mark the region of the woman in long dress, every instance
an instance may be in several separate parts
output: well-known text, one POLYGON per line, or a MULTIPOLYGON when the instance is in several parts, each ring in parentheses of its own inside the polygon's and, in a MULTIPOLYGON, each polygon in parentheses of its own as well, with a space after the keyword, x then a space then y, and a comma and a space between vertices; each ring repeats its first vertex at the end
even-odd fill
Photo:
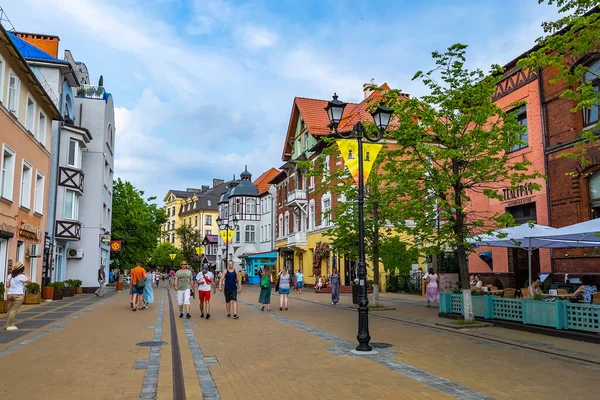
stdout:
POLYGON ((439 300, 438 277, 438 275, 434 273, 433 268, 430 268, 428 276, 426 280, 426 297, 427 307, 430 307, 430 303, 432 302, 436 305, 439 300))
POLYGON ((270 271, 266 268, 262 275, 260 283, 260 287, 259 304, 262 304, 261 312, 265 310, 265 305, 267 307, 267 311, 271 311, 270 304, 271 291, 272 281, 272 277, 270 271))
POLYGON ((153 281, 153 274, 149 273, 147 274, 146 275, 146 284, 144 288, 143 294, 144 308, 148 309, 148 304, 154 303, 153 281))
POLYGON ((341 282, 340 276, 337 271, 337 268, 333 268, 333 272, 330 280, 332 292, 332 304, 336 305, 339 303, 340 285, 340 280, 341 282))

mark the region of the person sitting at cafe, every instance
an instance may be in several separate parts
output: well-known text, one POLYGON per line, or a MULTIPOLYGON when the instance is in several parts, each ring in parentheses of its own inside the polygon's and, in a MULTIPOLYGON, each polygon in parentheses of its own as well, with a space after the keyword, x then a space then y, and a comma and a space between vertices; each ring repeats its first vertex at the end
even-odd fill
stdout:
POLYGON ((594 282, 591 276, 584 276, 582 280, 583 285, 578 288, 574 293, 574 297, 581 297, 583 302, 588 303, 592 303, 593 294, 597 292, 597 287, 592 283, 594 282))
POLYGON ((528 299, 532 299, 536 296, 540 296, 542 293, 542 291, 540 287, 541 284, 539 276, 535 278, 533 278, 533 281, 527 290, 527 297, 528 299))
POLYGON ((481 281, 480 276, 475 276, 475 278, 471 283, 471 287, 473 290, 477 290, 481 291, 483 286, 483 282, 481 281))

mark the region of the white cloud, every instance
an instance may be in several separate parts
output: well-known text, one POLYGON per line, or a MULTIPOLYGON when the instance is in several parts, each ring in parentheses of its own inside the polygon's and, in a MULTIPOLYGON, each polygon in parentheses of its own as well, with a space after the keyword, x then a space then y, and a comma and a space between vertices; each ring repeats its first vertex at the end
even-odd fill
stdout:
POLYGON ((268 28, 252 25, 248 25, 238 30, 236 35, 238 39, 243 45, 245 47, 250 50, 261 49, 273 46, 278 40, 278 35, 274 32, 267 29, 268 28))

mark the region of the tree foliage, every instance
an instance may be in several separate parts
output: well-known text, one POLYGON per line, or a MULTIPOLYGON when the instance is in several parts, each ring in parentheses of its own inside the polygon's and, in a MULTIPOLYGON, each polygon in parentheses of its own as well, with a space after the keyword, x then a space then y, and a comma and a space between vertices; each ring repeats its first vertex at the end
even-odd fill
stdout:
POLYGON ((514 222, 511 215, 503 213, 480 215, 472 206, 472 196, 502 200, 499 185, 516 188, 522 182, 531 182, 533 190, 539 190, 541 186, 534 181, 542 176, 530 168, 530 162, 519 159, 509 160, 509 152, 516 145, 521 144, 520 136, 526 128, 519 125, 515 113, 505 111, 493 103, 492 97, 503 71, 497 64, 486 74, 480 70, 471 71, 466 68, 466 45, 456 44, 443 53, 432 52, 436 67, 427 72, 418 72, 413 79, 421 80, 429 93, 419 98, 405 99, 397 89, 387 93, 387 103, 393 111, 398 125, 389 135, 397 141, 398 147, 389 151, 384 167, 388 173, 396 177, 394 182, 395 200, 390 202, 395 209, 400 227, 411 233, 418 247, 430 248, 433 253, 448 247, 457 251, 463 286, 468 287, 467 254, 473 247, 466 239, 481 231, 491 230, 514 222), (414 223, 407 228, 405 220, 410 220, 414 223))
POLYGON ((190 224, 184 224, 176 229, 176 234, 179 239, 180 245, 180 251, 184 258, 191 264, 197 267, 199 264, 199 258, 196 252, 196 247, 201 246, 202 238, 200 230, 194 229, 190 224))
POLYGON ((400 237, 396 236, 385 239, 381 245, 381 258, 385 271, 389 273, 395 273, 397 270, 399 274, 406 274, 410 272, 413 264, 417 263, 419 254, 416 248, 408 246, 407 243, 403 242, 400 237))
POLYGON ((167 267, 171 267, 171 265, 178 266, 184 258, 182 253, 171 243, 167 242, 164 242, 157 246, 154 250, 151 257, 151 262, 153 266, 167 267), (176 256, 172 263, 170 254, 176 254, 176 256))
POLYGON ((161 232, 161 225, 166 222, 165 212, 153 203, 154 197, 144 199, 144 192, 137 189, 129 182, 117 179, 113 185, 112 239, 122 241, 122 251, 111 254, 112 262, 117 268, 130 269, 138 262, 145 263, 149 261, 161 232))

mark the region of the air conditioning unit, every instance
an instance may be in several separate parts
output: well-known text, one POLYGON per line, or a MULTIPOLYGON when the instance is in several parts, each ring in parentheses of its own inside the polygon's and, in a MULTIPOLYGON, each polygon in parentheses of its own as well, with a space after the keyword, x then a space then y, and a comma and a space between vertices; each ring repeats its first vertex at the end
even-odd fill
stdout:
POLYGON ((43 256, 42 255, 42 246, 38 244, 32 244, 28 250, 27 248, 27 256, 30 258, 34 258, 43 256))
POLYGON ((83 249, 79 249, 71 248, 73 249, 68 249, 67 254, 67 258, 72 259, 80 259, 84 257, 84 254, 83 249))

